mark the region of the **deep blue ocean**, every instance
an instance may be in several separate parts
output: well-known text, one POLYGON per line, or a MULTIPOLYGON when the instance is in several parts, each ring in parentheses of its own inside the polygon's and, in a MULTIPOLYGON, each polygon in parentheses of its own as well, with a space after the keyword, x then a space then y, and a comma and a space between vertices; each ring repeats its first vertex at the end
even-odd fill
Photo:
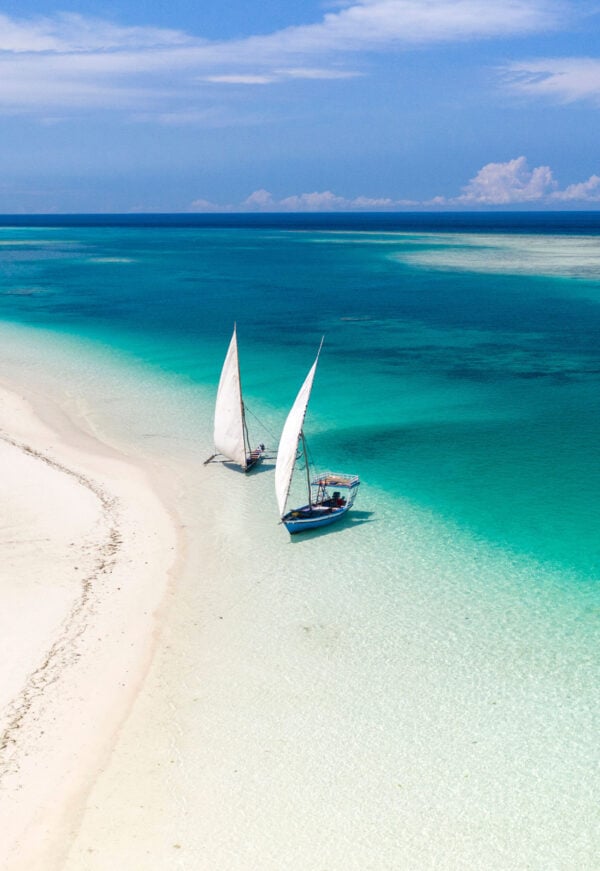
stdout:
MULTIPOLYGON (((324 335, 325 341, 306 426, 319 465, 340 467, 359 474, 364 483, 449 520, 485 542, 589 580, 598 577, 600 566, 600 213, 448 213, 440 214, 40 216, 5 216, 0 219, 0 319, 85 337, 182 381, 214 390, 233 325, 237 321, 246 403, 284 417, 324 335)), ((199 447, 199 462, 210 452, 209 445, 199 447)))

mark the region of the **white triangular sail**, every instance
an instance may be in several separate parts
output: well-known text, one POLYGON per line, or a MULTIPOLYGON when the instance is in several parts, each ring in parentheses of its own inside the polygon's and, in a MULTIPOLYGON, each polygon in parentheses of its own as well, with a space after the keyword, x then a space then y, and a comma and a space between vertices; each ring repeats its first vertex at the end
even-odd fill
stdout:
POLYGON ((304 420, 319 357, 317 353, 317 357, 306 378, 287 417, 279 443, 275 473, 275 487, 280 516, 284 516, 286 503, 288 496, 297 455, 298 443, 304 420))
POLYGON ((235 326, 222 370, 217 393, 214 422, 214 442, 216 450, 221 454, 245 469, 247 464, 247 454, 244 435, 245 430, 244 415, 239 367, 236 330, 235 326))

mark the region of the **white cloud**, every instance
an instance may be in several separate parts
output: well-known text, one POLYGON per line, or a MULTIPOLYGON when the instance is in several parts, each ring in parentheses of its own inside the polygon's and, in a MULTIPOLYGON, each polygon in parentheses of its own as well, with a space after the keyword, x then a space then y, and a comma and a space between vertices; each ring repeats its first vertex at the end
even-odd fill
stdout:
POLYGON ((386 209, 398 204, 390 198, 372 198, 364 196, 360 196, 352 200, 352 206, 361 209, 386 209))
POLYGON ((556 185, 549 167, 541 166, 529 171, 525 157, 520 157, 504 163, 490 163, 484 166, 464 188, 462 194, 454 200, 465 205, 494 205, 538 201, 553 191, 556 185))
POLYGON ((530 205, 543 208, 564 206, 564 204, 578 205, 600 202, 600 175, 593 174, 585 181, 571 184, 561 190, 549 166, 540 166, 530 170, 524 156, 502 163, 489 163, 482 167, 463 189, 462 193, 455 197, 436 196, 426 201, 418 201, 402 198, 358 196, 351 198, 336 194, 330 190, 301 193, 277 199, 268 191, 262 188, 255 191, 239 204, 220 205, 203 199, 197 199, 189 207, 189 211, 222 212, 280 212, 399 211, 403 209, 484 208, 497 206, 530 205))
POLYGON ((572 184, 561 190, 549 166, 540 166, 530 170, 525 157, 521 156, 503 163, 490 163, 481 168, 467 184, 460 195, 450 198, 437 196, 420 205, 431 207, 471 207, 502 206, 514 204, 535 204, 543 207, 562 202, 578 203, 582 204, 600 201, 600 176, 594 174, 586 181, 572 184))
POLYGON ((552 194, 553 199, 565 202, 569 201, 592 202, 596 202, 600 201, 600 176, 596 175, 592 175, 587 181, 569 185, 564 191, 557 191, 552 194))
POLYGON ((363 75, 356 71, 305 67, 305 68, 274 69, 270 74, 228 73, 206 75, 201 77, 203 81, 220 84, 233 84, 254 85, 271 84, 275 82, 281 82, 292 79, 329 80, 336 80, 352 78, 363 75))
POLYGON ((62 53, 104 51, 119 49, 147 49, 159 46, 172 46, 189 44, 192 39, 182 31, 147 27, 130 27, 120 26, 101 19, 89 18, 73 13, 58 13, 53 16, 15 19, 0 13, 0 51, 20 53, 43 52, 58 52, 62 53))
POLYGON ((254 37, 238 42, 237 46, 270 54, 283 52, 308 54, 337 51, 363 51, 398 45, 420 44, 523 34, 549 30, 560 25, 565 18, 567 5, 559 0, 430 0, 360 0, 346 4, 342 10, 326 14, 321 22, 308 25, 291 27, 266 36, 254 37))
POLYGON ((348 201, 344 197, 338 196, 330 191, 325 191, 321 192, 313 192, 290 196, 279 201, 278 206, 284 211, 335 211, 349 207, 348 201))
POLYGON ((287 78, 292 79, 324 79, 337 80, 357 77, 364 74, 356 71, 320 68, 299 67, 297 68, 292 68, 276 70, 275 73, 283 79, 287 78))
POLYGON ((274 82, 276 77, 264 75, 238 74, 223 74, 219 75, 210 75, 202 77, 204 81, 215 83, 252 85, 259 84, 266 84, 274 82))
POLYGON ((407 200, 396 200, 389 198, 359 196, 354 198, 348 198, 329 191, 317 191, 287 196, 281 199, 275 199, 271 193, 264 189, 258 189, 248 196, 242 203, 235 205, 219 205, 203 199, 197 199, 189 207, 190 211, 224 212, 286 212, 383 211, 396 209, 410 205, 415 206, 420 204, 407 200))
POLYGON ((588 99, 600 102, 600 59, 581 57, 569 58, 552 58, 515 62, 506 67, 509 86, 514 91, 532 96, 549 98, 563 102, 571 102, 588 99))
POLYGON ((267 35, 212 42, 177 30, 146 27, 128 27, 75 14, 63 14, 25 19, 0 15, 0 107, 29 110, 47 106, 129 108, 140 99, 159 107, 180 97, 198 96, 202 81, 208 85, 263 84, 292 79, 344 79, 361 73, 344 68, 344 53, 396 50, 404 46, 540 32, 558 26, 566 6, 563 0, 355 0, 314 23, 286 28, 267 35))
POLYGON ((306 48, 326 43, 329 47, 350 50, 394 42, 419 43, 455 40, 534 32, 549 29, 557 25, 563 16, 564 5, 550 0, 506 0, 502 3, 495 0, 364 0, 350 4, 340 12, 326 14, 321 24, 293 28, 280 32, 279 39, 287 34, 288 44, 297 44, 306 48))
POLYGON ((264 189, 258 189, 251 194, 243 203, 243 205, 251 208, 262 209, 268 209, 274 205, 272 194, 264 189))
POLYGON ((220 108, 199 109, 183 107, 177 110, 162 112, 134 112, 131 117, 134 122, 143 123, 156 123, 168 127, 201 126, 205 128, 222 128, 234 125, 239 126, 244 123, 254 123, 254 119, 250 117, 244 120, 238 114, 234 117, 220 108))
POLYGON ((189 212, 209 213, 228 212, 232 212, 239 211, 234 206, 228 205, 222 205, 216 204, 208 200, 200 198, 193 201, 188 208, 189 212))

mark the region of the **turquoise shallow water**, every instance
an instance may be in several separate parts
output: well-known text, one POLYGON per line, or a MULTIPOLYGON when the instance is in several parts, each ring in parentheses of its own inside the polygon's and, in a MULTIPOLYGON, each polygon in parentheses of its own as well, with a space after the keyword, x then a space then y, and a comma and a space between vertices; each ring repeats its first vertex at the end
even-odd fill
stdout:
POLYGON ((346 467, 394 497, 433 512, 492 544, 591 580, 599 569, 600 421, 600 256, 598 252, 600 221, 587 216, 583 233, 580 218, 545 222, 517 215, 489 227, 490 220, 457 218, 461 232, 454 232, 450 215, 443 228, 395 226, 362 215, 355 229, 349 217, 294 227, 245 219, 246 226, 174 226, 165 219, 164 225, 86 226, 84 220, 57 221, 54 226, 0 227, 0 317, 92 339, 173 377, 176 383, 214 388, 233 322, 237 320, 247 403, 277 428, 310 364, 322 335, 325 343, 307 427, 317 465, 346 467))
MULTIPOLYGON (((47 391, 105 441, 165 469, 166 492, 189 533, 190 548, 148 679, 124 730, 111 766, 95 787, 69 868, 145 867, 162 870, 172 862, 173 844, 182 845, 191 866, 329 868, 501 869, 596 868, 598 848, 596 783, 598 607, 598 264, 596 225, 588 215, 584 227, 502 217, 503 224, 460 217, 463 227, 415 225, 344 219, 232 226, 84 225, 80 222, 0 229, 0 318, 2 357, 8 381, 47 391), (233 320, 237 320, 246 400, 275 438, 324 333, 325 344, 306 423, 316 463, 359 473, 364 483, 354 512, 331 531, 291 540, 277 523, 272 466, 247 477, 201 461, 211 452, 210 411, 233 320)), ((253 417, 251 432, 264 437, 253 417)))

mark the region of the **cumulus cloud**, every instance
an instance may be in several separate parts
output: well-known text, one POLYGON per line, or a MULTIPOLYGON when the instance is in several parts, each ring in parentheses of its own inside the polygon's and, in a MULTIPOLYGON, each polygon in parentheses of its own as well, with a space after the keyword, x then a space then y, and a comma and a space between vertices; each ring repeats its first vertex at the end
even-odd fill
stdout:
POLYGON ((235 205, 219 205, 203 199, 197 199, 189 207, 189 211, 214 212, 238 212, 242 211, 255 212, 315 212, 354 211, 385 211, 418 204, 407 200, 396 200, 386 197, 382 198, 361 196, 350 198, 338 195, 329 190, 301 193, 277 199, 266 189, 258 189, 249 195, 242 203, 235 205))
POLYGON ((536 97, 553 99, 562 102, 573 102, 587 99, 600 102, 600 59, 585 57, 569 57, 565 58, 552 58, 515 62, 506 67, 507 81, 513 91, 536 97))
POLYGON ((346 66, 347 58, 362 52, 396 50, 400 47, 540 32, 560 25, 565 7, 563 0, 350 0, 313 23, 281 29, 273 33, 220 41, 208 40, 176 30, 141 26, 129 27, 72 13, 32 18, 0 16, 0 105, 11 109, 56 106, 85 109, 90 105, 122 108, 134 105, 142 94, 145 103, 157 105, 197 92, 201 82, 208 88, 231 85, 264 85, 297 79, 343 79, 360 73, 346 66))
POLYGON ((600 176, 594 174, 586 181, 569 185, 564 191, 555 191, 552 195, 552 199, 565 202, 571 201, 590 202, 600 202, 600 176))
POLYGON ((560 188, 549 166, 542 166, 529 170, 526 158, 522 156, 503 163, 488 163, 464 186, 462 193, 454 197, 436 196, 426 201, 417 201, 405 198, 357 196, 349 198, 327 190, 290 195, 277 200, 267 189, 257 189, 239 204, 220 205, 203 199, 196 199, 189 207, 189 211, 210 212, 287 212, 390 211, 437 209, 471 209, 518 205, 529 205, 539 208, 563 208, 565 204, 582 206, 600 202, 600 175, 593 174, 586 180, 560 188))
POLYGON ((529 171, 525 157, 520 157, 504 163, 490 163, 483 167, 464 188, 463 193, 454 201, 467 205, 494 205, 538 201, 553 191, 556 185, 549 167, 541 166, 529 171))
MULTIPOLYGON (((386 209, 395 206, 400 205, 400 201, 395 201, 388 197, 382 198, 375 198, 363 196, 359 196, 352 201, 354 207, 361 209, 386 209)), ((407 201, 403 201, 405 205, 407 201)))
POLYGON ((336 195, 330 191, 304 193, 287 197, 279 201, 278 205, 285 211, 336 211, 348 207, 348 201, 343 197, 336 195))
POLYGON ((586 204, 600 200, 600 177, 594 174, 586 181, 572 184, 561 190, 549 166, 540 166, 530 170, 526 158, 522 156, 502 163, 488 163, 464 186, 461 194, 455 197, 449 198, 438 196, 423 204, 432 207, 468 207, 503 206, 514 204, 536 204, 540 206, 548 206, 554 203, 566 202, 586 204))
POLYGON ((266 209, 271 209, 274 205, 274 201, 271 193, 264 189, 258 189, 251 194, 243 203, 244 206, 251 208, 256 208, 257 210, 266 209))

